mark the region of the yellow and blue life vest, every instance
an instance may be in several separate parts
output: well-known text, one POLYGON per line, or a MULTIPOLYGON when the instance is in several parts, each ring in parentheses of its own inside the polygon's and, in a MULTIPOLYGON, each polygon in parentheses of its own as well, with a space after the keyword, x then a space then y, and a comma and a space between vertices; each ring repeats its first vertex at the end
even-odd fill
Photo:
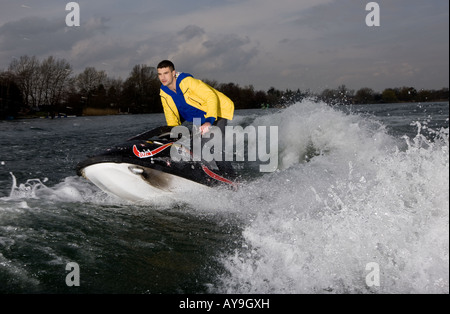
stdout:
POLYGON ((194 118, 200 118, 202 124, 209 121, 212 125, 219 116, 232 121, 234 113, 234 103, 226 96, 200 80, 193 78, 193 76, 187 73, 179 73, 176 79, 176 93, 167 87, 162 85, 160 89, 160 95, 167 123, 170 126, 181 125, 182 119, 192 122, 194 118))

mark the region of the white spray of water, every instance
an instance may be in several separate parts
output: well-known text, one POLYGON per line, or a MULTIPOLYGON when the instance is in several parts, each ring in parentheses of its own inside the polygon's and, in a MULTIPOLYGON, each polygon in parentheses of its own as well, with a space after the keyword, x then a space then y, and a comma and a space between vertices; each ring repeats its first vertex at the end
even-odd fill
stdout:
POLYGON ((45 185, 49 179, 45 178, 42 180, 37 178, 33 179, 29 179, 24 183, 18 184, 16 178, 13 173, 10 173, 12 180, 10 195, 1 199, 8 201, 18 201, 27 202, 25 200, 38 199, 55 202, 91 202, 97 204, 113 203, 115 204, 119 201, 111 196, 107 195, 85 180, 76 176, 66 177, 63 181, 52 187, 45 185))
POLYGON ((243 233, 245 244, 231 256, 223 256, 223 263, 228 271, 216 291, 231 293, 449 293, 449 252, 449 175, 448 128, 434 143, 419 135, 413 140, 406 138, 407 149, 397 149, 398 140, 388 135, 382 125, 354 115, 346 115, 323 104, 304 102, 277 114, 263 117, 255 123, 278 125, 280 129, 280 171, 263 177, 243 188, 232 201, 236 205, 246 204, 240 211, 253 214, 243 233), (379 265, 378 285, 368 285, 368 278, 373 275, 367 265, 379 265), (305 157, 312 148, 316 155, 307 163, 305 157))

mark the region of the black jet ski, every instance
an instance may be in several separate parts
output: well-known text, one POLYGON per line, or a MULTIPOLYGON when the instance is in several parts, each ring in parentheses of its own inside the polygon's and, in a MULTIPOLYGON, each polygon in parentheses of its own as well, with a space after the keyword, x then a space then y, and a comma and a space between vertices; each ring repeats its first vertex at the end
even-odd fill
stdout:
POLYGON ((150 200, 157 196, 176 193, 188 193, 195 190, 206 190, 213 187, 224 186, 236 189, 236 177, 234 173, 230 175, 221 172, 217 167, 214 162, 194 161, 188 145, 184 146, 178 143, 179 138, 170 138, 171 127, 160 127, 133 137, 120 144, 107 149, 98 155, 89 157, 76 166, 77 175, 84 177, 104 191, 124 199, 134 201, 150 200), (172 146, 182 155, 191 157, 176 161, 171 156, 172 146))

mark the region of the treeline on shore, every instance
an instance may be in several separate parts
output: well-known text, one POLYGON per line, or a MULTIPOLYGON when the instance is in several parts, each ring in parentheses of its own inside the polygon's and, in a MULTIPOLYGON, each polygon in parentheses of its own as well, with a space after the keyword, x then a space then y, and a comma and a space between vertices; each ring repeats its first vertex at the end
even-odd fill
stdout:
MULTIPOLYGON (((108 77, 105 71, 89 67, 75 76, 72 66, 64 59, 56 59, 51 56, 43 60, 25 55, 13 60, 9 65, 7 70, 0 72, 0 119, 19 117, 49 116, 53 117, 60 114, 77 115, 115 114, 128 113, 162 113, 162 107, 159 95, 160 82, 155 68, 142 64, 134 66, 129 75, 126 79, 108 77)), ((411 102, 449 101, 449 88, 444 88, 437 90, 417 90, 413 87, 388 88, 381 92, 377 92, 367 87, 354 91, 342 85, 335 89, 326 89, 319 93, 313 93, 308 90, 279 90, 273 87, 266 91, 257 90, 251 85, 242 87, 234 83, 220 83, 216 81, 204 80, 209 85, 224 93, 234 101, 236 109, 275 108, 281 108, 303 100, 305 98, 310 98, 333 105, 411 102)))

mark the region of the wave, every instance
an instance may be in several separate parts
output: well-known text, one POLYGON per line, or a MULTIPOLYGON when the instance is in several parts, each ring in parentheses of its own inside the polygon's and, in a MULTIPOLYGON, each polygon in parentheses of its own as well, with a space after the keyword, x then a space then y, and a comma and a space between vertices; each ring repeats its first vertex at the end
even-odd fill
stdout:
POLYGON ((448 128, 436 132, 440 134, 432 142, 419 133, 415 138, 393 138, 383 125, 373 120, 350 114, 345 114, 324 104, 307 101, 294 105, 284 111, 255 119, 256 123, 278 125, 280 130, 280 169, 274 173, 265 175, 246 186, 230 201, 243 213, 252 213, 252 217, 242 233, 246 243, 231 255, 222 257, 222 262, 227 271, 213 292, 230 293, 449 293, 449 173, 448 128), (371 270, 370 265, 378 265, 377 285, 370 285, 371 270), (314 153, 313 158, 306 158, 312 146, 314 153))

